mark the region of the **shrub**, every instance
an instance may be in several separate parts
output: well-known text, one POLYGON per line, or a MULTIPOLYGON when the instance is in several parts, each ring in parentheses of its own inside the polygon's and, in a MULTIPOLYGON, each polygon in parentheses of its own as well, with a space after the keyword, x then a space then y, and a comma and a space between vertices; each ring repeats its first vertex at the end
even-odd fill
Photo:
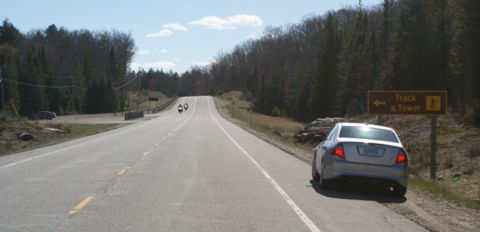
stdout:
POLYGON ((450 158, 447 158, 447 159, 444 164, 443 163, 444 168, 451 169, 449 168, 453 168, 454 164, 453 166, 453 162, 452 158, 448 157, 450 158))
POLYGON ((277 117, 281 116, 281 111, 278 106, 274 106, 272 109, 271 114, 272 116, 277 117))
POLYGON ((466 108, 464 116, 464 118, 467 122, 480 126, 480 101, 476 100, 471 106, 466 108))
POLYGON ((464 175, 472 175, 475 171, 475 169, 472 165, 470 166, 465 170, 463 172, 464 175))
POLYGON ((475 158, 479 156, 480 156, 480 145, 478 144, 472 144, 469 149, 468 153, 470 158, 475 158))

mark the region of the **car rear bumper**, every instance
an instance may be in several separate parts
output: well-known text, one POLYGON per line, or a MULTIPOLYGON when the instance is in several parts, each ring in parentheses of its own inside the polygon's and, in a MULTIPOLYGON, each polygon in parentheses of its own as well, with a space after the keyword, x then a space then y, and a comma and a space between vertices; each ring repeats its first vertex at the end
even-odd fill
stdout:
POLYGON ((332 179, 342 177, 364 177, 370 179, 375 179, 393 181, 403 186, 403 187, 407 187, 408 181, 408 168, 407 164, 398 164, 389 166, 383 165, 376 165, 360 163, 349 162, 345 160, 341 160, 336 158, 327 165, 324 171, 325 179, 332 179))

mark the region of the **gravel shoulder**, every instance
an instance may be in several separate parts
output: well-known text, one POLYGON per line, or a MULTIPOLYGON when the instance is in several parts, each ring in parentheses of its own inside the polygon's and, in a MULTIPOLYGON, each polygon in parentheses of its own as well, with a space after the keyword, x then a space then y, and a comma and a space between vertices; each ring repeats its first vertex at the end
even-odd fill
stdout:
MULTIPOLYGON (((368 191, 360 191, 360 194, 366 194, 370 198, 413 221, 418 224, 431 231, 439 232, 460 231, 464 232, 477 231, 480 226, 480 211, 478 210, 458 206, 454 204, 436 197, 428 193, 410 188, 407 193, 405 199, 396 201, 391 199, 392 197, 376 193, 372 193, 368 191)), ((248 124, 232 117, 229 112, 225 101, 215 97, 216 108, 223 117, 228 120, 261 139, 277 147, 307 163, 310 163, 312 158, 312 152, 308 150, 292 146, 281 142, 262 132, 251 129, 248 124)))

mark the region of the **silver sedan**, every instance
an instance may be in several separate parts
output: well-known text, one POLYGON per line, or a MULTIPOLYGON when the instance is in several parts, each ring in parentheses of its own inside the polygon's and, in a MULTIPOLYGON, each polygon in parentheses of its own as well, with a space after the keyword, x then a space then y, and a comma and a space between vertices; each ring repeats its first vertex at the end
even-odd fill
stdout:
POLYGON ((390 189, 397 195, 401 196, 405 195, 407 189, 408 175, 408 156, 403 147, 395 131, 391 128, 374 125, 358 123, 337 123, 331 130, 324 141, 321 142, 314 150, 314 155, 312 165, 312 179, 319 182, 321 189, 329 189, 333 180, 343 178, 365 181, 373 181, 381 183, 390 189))

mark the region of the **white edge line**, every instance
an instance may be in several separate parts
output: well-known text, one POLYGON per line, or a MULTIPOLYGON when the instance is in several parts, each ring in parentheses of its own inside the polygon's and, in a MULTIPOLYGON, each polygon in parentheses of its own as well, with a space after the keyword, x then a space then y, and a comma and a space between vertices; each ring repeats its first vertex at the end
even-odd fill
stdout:
POLYGON ((239 149, 257 168, 264 176, 270 183, 280 194, 282 197, 302 221, 309 229, 310 231, 315 232, 321 232, 320 230, 292 199, 280 186, 262 167, 249 153, 234 140, 224 128, 211 113, 210 104, 210 97, 207 101, 208 104, 208 108, 210 116, 220 128, 224 133, 239 149))

